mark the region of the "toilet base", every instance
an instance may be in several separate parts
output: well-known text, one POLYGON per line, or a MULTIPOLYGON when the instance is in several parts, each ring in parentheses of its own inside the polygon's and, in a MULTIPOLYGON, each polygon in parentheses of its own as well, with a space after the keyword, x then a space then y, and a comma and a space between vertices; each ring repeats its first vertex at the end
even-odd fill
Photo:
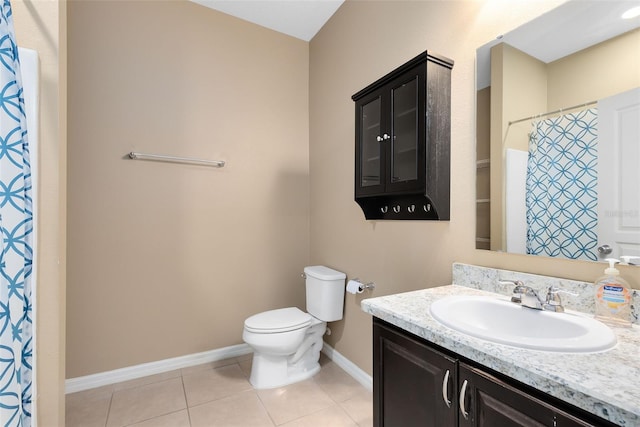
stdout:
POLYGON ((326 329, 326 323, 323 322, 310 327, 304 340, 297 352, 292 355, 286 356, 276 356, 254 352, 250 378, 250 382, 255 389, 268 389, 280 387, 302 381, 312 377, 320 371, 319 357, 323 342, 322 337, 326 329))
POLYGON ((270 389, 284 386, 308 379, 315 375, 320 370, 320 366, 317 361, 314 366, 309 367, 305 370, 299 370, 296 372, 289 372, 286 359, 272 360, 268 356, 260 355, 254 353, 253 362, 253 366, 251 371, 250 382, 255 389, 270 389))

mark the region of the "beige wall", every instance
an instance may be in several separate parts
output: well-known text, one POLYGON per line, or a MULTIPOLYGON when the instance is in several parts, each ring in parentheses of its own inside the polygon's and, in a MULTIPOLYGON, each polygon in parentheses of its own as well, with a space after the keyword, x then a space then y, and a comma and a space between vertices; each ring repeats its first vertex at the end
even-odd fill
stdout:
POLYGON ((506 249, 505 210, 505 187, 504 172, 506 148, 528 151, 530 124, 509 126, 510 122, 547 110, 547 69, 546 64, 507 44, 501 43, 491 48, 491 129, 490 133, 491 143, 491 181, 491 209, 490 217, 491 225, 491 250, 502 250, 506 249))
POLYGON ((624 34, 577 53, 548 64, 548 100, 547 111, 551 111, 597 100, 617 94, 640 86, 640 57, 629 53, 640 51, 640 29, 624 34))
POLYGON ((304 288, 300 274, 308 261, 309 236, 308 187, 308 44, 189 2, 99 2, 69 2, 69 205, 67 319, 67 378, 71 378, 153 361, 240 344, 244 318, 259 311, 291 305, 304 306, 304 288), (228 164, 222 169, 124 159, 129 151, 223 160, 228 164))
POLYGON ((35 374, 36 390, 35 403, 38 426, 64 426, 65 295, 66 169, 66 60, 66 4, 53 1, 12 0, 14 23, 18 45, 38 51, 40 62, 40 140, 38 153, 40 161, 37 199, 40 206, 35 218, 39 228, 37 238, 36 317, 35 374))
MULTIPOLYGON (((502 1, 473 2, 413 1, 352 1, 348 0, 311 42, 310 117, 311 225, 311 262, 325 264, 345 272, 350 276, 376 282, 374 293, 346 296, 345 319, 330 325, 334 333, 326 339, 338 351, 366 371, 371 372, 371 318, 360 310, 361 298, 376 296, 451 283, 451 262, 456 261, 592 281, 602 274, 601 266, 595 263, 556 260, 475 250, 475 111, 474 62, 476 48, 560 3, 559 1, 506 3, 502 1), (385 222, 365 221, 362 213, 353 200, 354 150, 354 105, 349 96, 427 48, 455 60, 452 76, 452 149, 451 222, 385 222)), ((640 286, 640 269, 625 268, 621 272, 636 284, 640 286)))

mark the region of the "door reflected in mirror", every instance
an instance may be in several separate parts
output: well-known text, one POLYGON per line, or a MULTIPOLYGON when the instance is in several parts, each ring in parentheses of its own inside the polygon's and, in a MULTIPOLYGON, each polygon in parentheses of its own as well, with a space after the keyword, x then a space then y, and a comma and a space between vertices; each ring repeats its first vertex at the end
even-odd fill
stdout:
MULTIPOLYGON (((640 18, 621 19, 631 2, 619 1, 598 2, 573 0, 481 47, 477 52, 477 187, 476 248, 534 255, 597 261, 609 257, 640 256, 640 101, 640 18)), ((640 264, 640 258, 630 261, 640 264)))

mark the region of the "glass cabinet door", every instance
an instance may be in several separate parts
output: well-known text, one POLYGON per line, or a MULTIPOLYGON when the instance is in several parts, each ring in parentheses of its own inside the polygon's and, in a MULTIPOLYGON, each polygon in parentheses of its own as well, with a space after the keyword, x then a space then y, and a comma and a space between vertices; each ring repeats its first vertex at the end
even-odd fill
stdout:
POLYGON ((390 180, 392 184, 418 180, 418 129, 419 123, 418 110, 418 76, 416 75, 412 80, 392 89, 391 97, 392 109, 392 138, 390 180))
POLYGON ((381 153, 382 148, 381 139, 381 98, 379 97, 365 104, 361 108, 360 168, 360 187, 367 187, 376 186, 382 183, 381 177, 382 165, 381 153))

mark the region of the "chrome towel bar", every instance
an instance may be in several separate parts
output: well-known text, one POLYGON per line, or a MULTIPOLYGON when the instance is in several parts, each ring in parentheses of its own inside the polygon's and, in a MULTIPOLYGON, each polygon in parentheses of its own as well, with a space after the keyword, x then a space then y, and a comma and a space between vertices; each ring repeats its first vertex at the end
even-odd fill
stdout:
POLYGON ((135 152, 131 152, 127 154, 129 158, 135 160, 144 160, 159 161, 203 165, 220 168, 225 166, 225 161, 213 160, 208 160, 193 158, 171 156, 154 154, 142 153, 135 152))

